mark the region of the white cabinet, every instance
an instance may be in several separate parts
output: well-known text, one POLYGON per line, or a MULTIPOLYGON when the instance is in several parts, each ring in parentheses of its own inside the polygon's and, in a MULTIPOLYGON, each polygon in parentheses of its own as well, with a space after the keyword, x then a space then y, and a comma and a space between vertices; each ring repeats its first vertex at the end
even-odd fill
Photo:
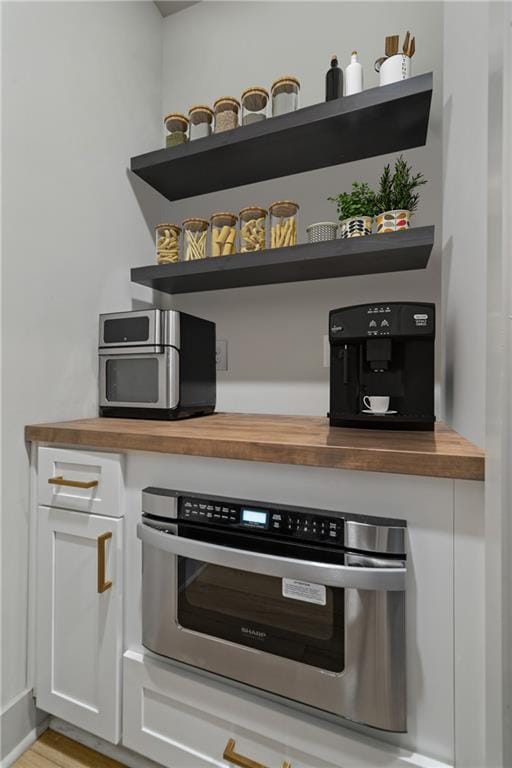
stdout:
POLYGON ((122 649, 122 569, 123 519, 39 506, 37 512, 37 588, 36 695, 37 707, 116 744, 120 737, 120 710, 122 649))
POLYGON ((366 737, 304 714, 278 703, 187 669, 163 663, 147 655, 128 650, 124 656, 123 745, 169 768, 229 768, 231 764, 273 768, 349 768, 447 768, 446 764, 366 737), (249 759, 244 762, 223 755, 231 740, 233 752, 249 759))

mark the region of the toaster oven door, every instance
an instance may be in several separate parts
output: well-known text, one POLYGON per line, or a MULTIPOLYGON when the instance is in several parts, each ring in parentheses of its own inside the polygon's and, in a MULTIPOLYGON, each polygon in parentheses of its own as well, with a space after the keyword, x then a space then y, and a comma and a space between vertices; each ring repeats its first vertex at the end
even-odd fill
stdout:
POLYGON ((100 315, 99 342, 99 348, 111 348, 127 346, 148 345, 157 345, 161 343, 161 314, 159 310, 152 309, 138 311, 106 314, 100 315))
POLYGON ((104 354, 99 357, 99 403, 101 407, 113 407, 171 409, 176 408, 179 402, 179 351, 172 347, 168 347, 160 353, 144 351, 119 354, 104 354))

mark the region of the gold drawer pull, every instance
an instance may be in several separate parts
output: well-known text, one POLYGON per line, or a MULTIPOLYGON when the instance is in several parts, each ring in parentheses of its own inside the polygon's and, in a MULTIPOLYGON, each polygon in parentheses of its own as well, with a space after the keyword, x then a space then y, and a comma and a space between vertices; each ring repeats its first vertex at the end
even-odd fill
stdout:
MULTIPOLYGON (((234 739, 229 739, 223 754, 223 759, 242 768, 266 768, 264 765, 249 758, 239 754, 234 751, 236 743, 234 739)), ((283 768, 291 768, 291 763, 284 761, 282 767, 283 768)))
POLYGON ((48 479, 48 483, 51 484, 70 487, 74 487, 84 489, 90 489, 98 486, 99 482, 95 480, 84 482, 85 481, 67 480, 62 476, 58 476, 56 477, 48 479))
POLYGON ((97 560, 98 564, 97 583, 97 590, 100 595, 112 587, 112 581, 106 581, 106 542, 112 538, 112 532, 107 532, 97 537, 97 560))

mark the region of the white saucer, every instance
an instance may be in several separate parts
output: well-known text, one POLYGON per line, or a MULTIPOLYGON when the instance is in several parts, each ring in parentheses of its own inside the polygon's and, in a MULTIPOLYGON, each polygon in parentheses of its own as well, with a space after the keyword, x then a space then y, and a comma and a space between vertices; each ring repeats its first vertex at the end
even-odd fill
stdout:
POLYGON ((399 413, 395 410, 389 410, 385 412, 376 412, 369 409, 364 409, 363 408, 362 413, 369 414, 377 416, 383 416, 396 414, 399 413))

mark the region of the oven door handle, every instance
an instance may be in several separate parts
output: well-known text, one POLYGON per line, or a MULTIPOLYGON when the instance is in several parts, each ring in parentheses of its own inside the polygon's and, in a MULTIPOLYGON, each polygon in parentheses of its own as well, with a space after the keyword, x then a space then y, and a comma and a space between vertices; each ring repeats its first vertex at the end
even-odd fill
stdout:
POLYGON ((390 567, 368 567, 341 565, 276 556, 247 550, 234 549, 159 531, 145 524, 139 523, 137 529, 138 538, 144 543, 173 555, 177 555, 212 564, 275 577, 307 581, 316 584, 340 588, 352 588, 362 590, 405 591, 406 570, 403 561, 390 561, 390 567))

